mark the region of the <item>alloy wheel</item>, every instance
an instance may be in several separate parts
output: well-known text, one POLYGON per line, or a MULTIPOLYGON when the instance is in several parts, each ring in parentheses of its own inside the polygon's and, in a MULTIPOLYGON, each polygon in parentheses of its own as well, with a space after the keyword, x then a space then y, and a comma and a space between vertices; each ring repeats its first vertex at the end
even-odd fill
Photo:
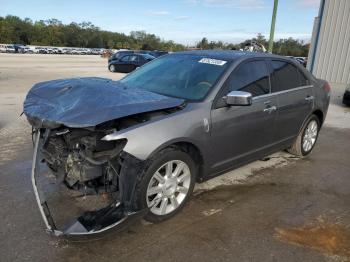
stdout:
POLYGON ((146 194, 146 198, 147 204, 153 214, 162 216, 170 213, 177 209, 185 199, 189 191, 191 183, 191 176, 190 169, 186 163, 182 161, 178 160, 173 160, 165 163, 154 173, 149 182, 146 194))
POLYGON ((315 120, 311 120, 313 121, 310 121, 305 130, 304 135, 302 141, 302 145, 303 149, 305 152, 309 152, 313 147, 316 141, 318 133, 318 124, 315 120))

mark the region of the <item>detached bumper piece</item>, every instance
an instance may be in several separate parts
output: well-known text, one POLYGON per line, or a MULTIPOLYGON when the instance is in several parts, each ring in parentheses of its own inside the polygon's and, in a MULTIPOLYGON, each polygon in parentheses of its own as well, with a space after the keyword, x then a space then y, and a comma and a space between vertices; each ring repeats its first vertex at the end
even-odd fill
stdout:
MULTIPOLYGON (((90 212, 86 212, 82 215, 67 228, 63 232, 59 232, 58 235, 85 235, 101 233, 108 230, 124 224, 124 223, 129 216, 137 213, 131 214, 125 214, 121 205, 117 203, 118 204, 113 204, 102 209, 96 211, 90 212)), ((57 236, 57 229, 52 232, 57 236)))
POLYGON ((124 204, 119 201, 113 201, 103 208, 93 211, 87 211, 85 212, 62 229, 57 228, 52 214, 43 191, 39 189, 38 180, 39 179, 40 167, 41 153, 39 149, 43 140, 40 137, 40 130, 37 130, 34 137, 34 149, 33 162, 31 174, 31 178, 36 200, 48 233, 57 236, 81 236, 92 235, 104 232, 111 229, 119 229, 123 228, 133 220, 132 218, 136 218, 141 216, 145 213, 141 211, 132 212, 127 210, 124 204))

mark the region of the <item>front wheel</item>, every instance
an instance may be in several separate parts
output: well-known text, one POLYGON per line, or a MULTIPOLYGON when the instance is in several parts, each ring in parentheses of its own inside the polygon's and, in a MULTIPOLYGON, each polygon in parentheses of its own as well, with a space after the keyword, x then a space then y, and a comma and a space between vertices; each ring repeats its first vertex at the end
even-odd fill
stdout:
POLYGON ((315 145, 318 137, 318 135, 320 128, 320 122, 317 116, 312 114, 306 122, 294 143, 291 148, 288 149, 288 152, 297 156, 302 157, 306 156, 311 153, 311 152, 315 145))
POLYGON ((149 210, 144 219, 151 222, 160 222, 170 218, 177 214, 182 209, 192 193, 194 187, 197 168, 191 156, 177 147, 170 147, 159 152, 153 159, 140 183, 137 197, 141 205, 149 210))

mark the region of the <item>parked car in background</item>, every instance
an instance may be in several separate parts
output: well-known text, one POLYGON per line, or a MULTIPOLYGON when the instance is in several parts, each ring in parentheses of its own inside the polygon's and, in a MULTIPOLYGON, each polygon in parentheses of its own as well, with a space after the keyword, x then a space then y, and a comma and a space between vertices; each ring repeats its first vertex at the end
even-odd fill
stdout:
POLYGON ((62 50, 59 48, 54 47, 54 49, 53 47, 51 53, 54 54, 62 54, 62 50))
POLYGON ((33 51, 35 51, 33 52, 37 54, 41 52, 39 51, 43 49, 42 47, 35 47, 33 51))
POLYGON ((69 48, 62 48, 61 50, 62 54, 69 54, 69 48))
POLYGON ((158 57, 168 54, 170 52, 164 51, 151 51, 149 54, 157 58, 158 57))
POLYGON ((39 54, 47 54, 50 52, 45 48, 39 48, 38 51, 39 54))
POLYGON ((86 55, 87 53, 87 49, 80 48, 78 49, 77 50, 77 54, 82 55, 86 55))
POLYGON ((295 57, 296 60, 305 67, 307 66, 307 58, 305 57, 295 57))
POLYGON ((103 51, 102 49, 97 49, 95 48, 91 50, 92 55, 100 55, 104 52, 103 51))
MULTIPOLYGON (((291 153, 300 157, 306 157, 312 152, 325 119, 330 101, 330 86, 326 81, 315 78, 296 61, 275 55, 249 52, 217 51, 194 51, 175 53, 156 59, 118 81, 98 78, 84 78, 53 80, 36 84, 29 92, 24 103, 24 113, 33 128, 35 146, 33 159, 32 178, 35 195, 48 231, 56 235, 96 234, 111 228, 120 226, 132 216, 139 215, 152 222, 161 222, 174 216, 182 209, 191 196, 195 183, 204 181, 275 152, 286 149, 291 153), (46 187, 44 195, 38 192, 37 182, 50 177, 57 177, 56 181, 81 194, 103 194, 109 201, 108 205, 83 213, 62 230, 54 222, 56 212, 51 213, 46 187)), ((130 54, 122 57, 128 62, 135 57, 149 58, 148 54, 130 54)), ((55 183, 54 188, 59 189, 59 185, 55 183)), ((41 183, 47 187, 51 183, 41 183)))
POLYGON ((79 53, 79 51, 77 49, 73 48, 70 50, 70 54, 74 55, 78 55, 79 53))
POLYGON ((147 54, 155 57, 160 57, 160 56, 168 54, 169 53, 165 51, 161 51, 153 50, 155 51, 145 50, 141 50, 139 51, 135 51, 135 53, 147 54))
POLYGON ((121 50, 123 51, 118 51, 110 56, 108 59, 108 63, 110 63, 112 61, 116 61, 122 57, 122 56, 132 54, 136 52, 132 50, 121 50))
POLYGON ((13 46, 15 50, 15 53, 24 53, 24 46, 20 44, 14 44, 13 46))
POLYGON ((6 45, 6 52, 9 53, 15 53, 16 51, 15 46, 13 45, 6 45))
POLYGON ((108 61, 110 62, 113 60, 117 60, 121 57, 127 54, 131 54, 135 53, 146 54, 150 55, 156 58, 161 56, 164 55, 168 54, 168 52, 164 51, 157 51, 139 50, 121 50, 119 51, 118 51, 109 57, 108 61))
POLYGON ((292 59, 296 61, 305 67, 306 67, 307 63, 307 58, 303 57, 285 56, 288 58, 292 59))
POLYGON ((112 72, 118 72, 127 73, 131 72, 137 68, 155 59, 156 58, 152 56, 147 54, 134 53, 132 54, 127 54, 115 60, 110 61, 108 64, 108 69, 112 72))
POLYGON ((23 48, 23 52, 26 53, 30 54, 34 53, 34 48, 33 48, 26 46, 23 48))
POLYGON ((343 104, 348 105, 346 106, 350 106, 350 87, 349 85, 345 91, 344 95, 343 96, 343 104))
POLYGON ((24 53, 22 54, 26 53, 28 48, 24 46, 18 46, 16 50, 17 50, 17 53, 24 53))

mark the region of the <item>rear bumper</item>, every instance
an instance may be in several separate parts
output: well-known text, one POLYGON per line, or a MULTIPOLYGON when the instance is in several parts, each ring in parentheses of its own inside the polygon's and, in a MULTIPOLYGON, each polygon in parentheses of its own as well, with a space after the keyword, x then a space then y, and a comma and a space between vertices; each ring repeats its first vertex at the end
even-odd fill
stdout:
POLYGON ((51 235, 58 236, 80 236, 95 235, 114 229, 116 230, 124 228, 137 218, 143 217, 143 216, 147 210, 143 210, 131 211, 130 207, 122 201, 113 201, 103 208, 93 211, 87 211, 62 228, 57 228, 52 214, 43 192, 42 193, 38 186, 39 164, 41 160, 39 147, 41 143, 40 134, 40 130, 38 130, 35 135, 35 139, 32 169, 31 172, 31 179, 34 192, 41 215, 46 227, 46 231, 51 235))

